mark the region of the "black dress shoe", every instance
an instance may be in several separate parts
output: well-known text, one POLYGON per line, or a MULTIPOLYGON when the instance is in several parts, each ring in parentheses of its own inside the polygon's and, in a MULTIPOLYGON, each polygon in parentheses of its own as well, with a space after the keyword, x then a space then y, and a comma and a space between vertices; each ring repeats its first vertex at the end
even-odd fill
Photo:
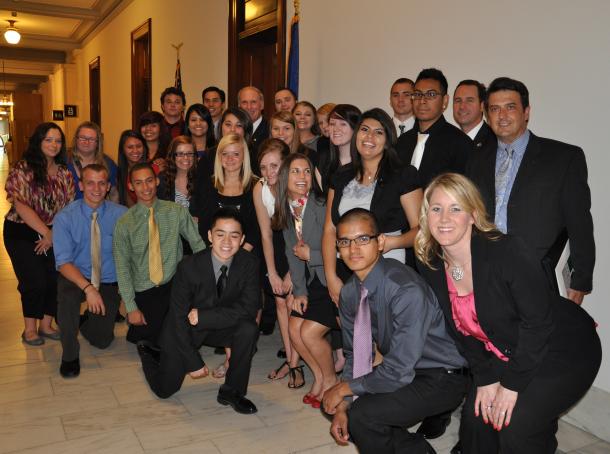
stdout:
POLYGON ((451 449, 450 454, 462 454, 463 451, 462 450, 461 442, 459 439, 455 446, 451 449))
POLYGON ((218 402, 223 405, 228 405, 232 406, 235 411, 242 414, 253 414, 257 412, 256 406, 248 399, 238 393, 234 391, 228 391, 230 392, 220 390, 217 397, 218 402))
POLYGON ((77 377, 80 373, 80 366, 79 357, 74 360, 70 361, 62 361, 60 368, 60 373, 63 378, 73 378, 77 377))
POLYGON ((145 357, 153 359, 158 365, 160 362, 160 350, 150 342, 145 340, 142 340, 137 342, 137 349, 138 353, 143 360, 145 357))
POLYGON ((450 422, 451 417, 443 415, 441 416, 436 416, 428 417, 423 420, 416 433, 422 434, 426 439, 435 439, 441 437, 445 433, 446 429, 450 422))

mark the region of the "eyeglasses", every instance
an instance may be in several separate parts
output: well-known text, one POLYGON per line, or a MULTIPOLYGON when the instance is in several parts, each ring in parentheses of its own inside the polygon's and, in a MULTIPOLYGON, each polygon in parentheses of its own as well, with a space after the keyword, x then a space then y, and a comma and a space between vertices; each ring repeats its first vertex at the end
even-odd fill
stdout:
POLYGON ((364 246, 370 244, 371 240, 376 239, 379 235, 362 235, 352 239, 346 238, 340 238, 336 240, 336 246, 339 248, 346 248, 350 246, 353 241, 356 246, 364 246))
POLYGON ((410 98, 414 101, 420 101, 423 97, 427 100, 433 100, 437 97, 442 95, 443 94, 434 90, 430 90, 426 92, 425 93, 417 91, 412 93, 410 98))
POLYGON ((90 137, 78 136, 77 138, 80 142, 89 143, 93 143, 97 142, 97 138, 90 137))
POLYGON ((189 152, 176 152, 175 155, 178 158, 193 158, 195 155, 195 153, 189 152))

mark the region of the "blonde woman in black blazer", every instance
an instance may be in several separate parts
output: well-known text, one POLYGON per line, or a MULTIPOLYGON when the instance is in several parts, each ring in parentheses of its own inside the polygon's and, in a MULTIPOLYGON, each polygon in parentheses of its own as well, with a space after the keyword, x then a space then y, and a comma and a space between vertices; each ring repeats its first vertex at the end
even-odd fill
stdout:
POLYGON ((462 353, 468 361, 473 375, 473 386, 464 404, 460 432, 464 453, 541 454, 554 453, 557 447, 556 434, 558 417, 578 401, 593 383, 601 362, 601 345, 592 319, 581 307, 551 292, 540 264, 521 239, 501 234, 488 220, 483 201, 474 184, 464 177, 456 174, 443 174, 432 181, 425 193, 415 247, 421 273, 435 291, 449 327, 462 353))

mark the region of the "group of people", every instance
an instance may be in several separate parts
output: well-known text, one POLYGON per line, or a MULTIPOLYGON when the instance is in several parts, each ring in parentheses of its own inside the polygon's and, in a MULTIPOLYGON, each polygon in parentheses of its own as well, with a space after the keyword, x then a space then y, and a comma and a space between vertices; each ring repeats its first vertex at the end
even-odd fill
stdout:
POLYGON ((325 104, 317 109, 285 87, 275 92, 275 114, 265 119, 263 93, 252 85, 238 91, 238 107, 225 107, 225 92, 217 87, 203 89, 202 101, 187 108, 184 93, 171 86, 161 94, 161 111, 142 114, 137 130, 124 130, 118 144, 118 166, 104 152, 100 127, 88 121, 77 127, 68 155, 64 133, 54 122, 37 126, 22 160, 12 166, 5 188, 11 205, 4 224, 4 241, 18 279, 24 314, 23 342, 34 346, 60 339, 63 349, 60 374, 67 379, 80 373, 78 332, 96 348, 107 348, 114 339, 114 325, 122 300, 129 326, 126 340, 136 344, 147 382, 156 395, 165 399, 180 390, 185 377, 226 377, 216 400, 242 414, 257 413, 256 405, 246 397, 251 366, 259 334, 270 334, 277 322, 282 338, 281 364, 269 373, 269 380, 285 379, 292 390, 306 386, 303 361, 314 377, 302 403, 322 410, 332 419, 331 434, 340 445, 353 440, 361 453, 435 452, 427 440, 443 435, 453 411, 463 403, 459 442, 451 453, 555 453, 558 418, 588 391, 600 367, 601 349, 594 322, 581 306, 592 285, 595 250, 585 155, 580 148, 534 135, 529 129, 529 93, 523 82, 501 76, 486 86, 475 80, 460 81, 452 96, 454 126, 443 117, 450 102, 447 79, 438 68, 422 69, 415 81, 401 77, 390 86, 391 116, 379 107, 363 111, 351 104, 325 104), (554 268, 568 240, 570 278, 566 299, 560 296, 554 268), (198 351, 203 344, 215 347, 226 358, 211 372, 198 351), (407 430, 421 421, 416 434, 407 430))

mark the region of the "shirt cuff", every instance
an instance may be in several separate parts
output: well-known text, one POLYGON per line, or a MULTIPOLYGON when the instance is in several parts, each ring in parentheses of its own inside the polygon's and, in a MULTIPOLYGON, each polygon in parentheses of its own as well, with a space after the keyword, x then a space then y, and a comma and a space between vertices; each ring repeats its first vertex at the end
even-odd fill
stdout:
POLYGON ((138 310, 137 303, 136 305, 135 301, 125 301, 124 299, 125 306, 127 313, 134 312, 132 311, 138 310))

